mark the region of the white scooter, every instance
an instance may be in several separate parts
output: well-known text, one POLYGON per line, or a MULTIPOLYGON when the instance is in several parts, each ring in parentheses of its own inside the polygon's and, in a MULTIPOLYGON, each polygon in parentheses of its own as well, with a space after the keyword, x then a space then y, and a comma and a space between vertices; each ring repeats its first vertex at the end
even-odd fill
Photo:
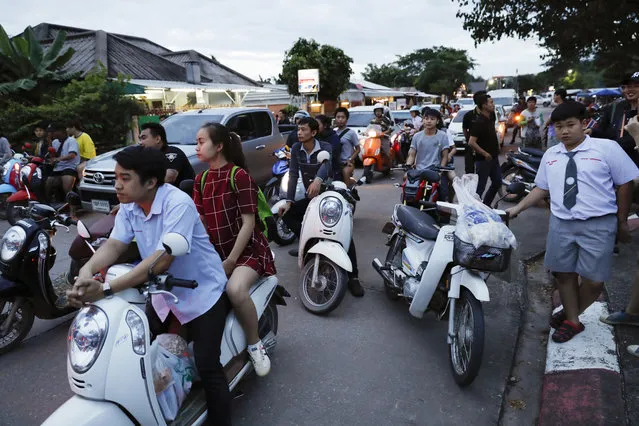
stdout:
MULTIPOLYGON (((427 310, 433 310, 441 320, 449 312, 449 323, 447 341, 449 345, 449 357, 454 378, 459 386, 468 386, 478 374, 483 354, 484 340, 484 320, 481 302, 490 301, 486 280, 490 271, 496 272, 506 270, 509 264, 511 249, 502 249, 484 246, 477 249, 455 237, 455 226, 447 225, 440 227, 427 211, 437 209, 449 213, 453 211, 461 213, 461 206, 452 203, 419 201, 425 211, 409 206, 396 204, 392 218, 384 227, 383 232, 389 234, 388 241, 389 248, 384 263, 377 258, 372 261, 373 268, 383 277, 387 296, 393 300, 402 298, 410 303, 409 313, 413 316, 421 319, 427 310)), ((505 218, 506 212, 495 210, 497 214, 505 218)))
MULTIPOLYGON (((298 265, 301 270, 300 289, 300 298, 305 308, 315 314, 326 314, 332 311, 341 303, 347 288, 348 274, 353 268, 347 253, 350 246, 353 230, 353 214, 358 196, 354 188, 367 181, 363 177, 350 189, 342 181, 334 181, 322 184, 322 192, 309 203, 304 216, 299 244, 298 265)), ((317 158, 320 164, 331 158, 329 152, 321 151, 317 158)), ((272 211, 276 215, 280 207, 285 201, 280 201, 273 206, 272 211)))
MULTIPOLYGON (((68 348, 67 367, 69 384, 75 395, 61 406, 43 423, 47 426, 78 425, 95 426, 166 425, 154 388, 152 368, 157 350, 157 340, 152 343, 148 321, 145 312, 146 299, 154 294, 162 294, 179 302, 170 291, 173 287, 195 288, 198 283, 178 279, 166 274, 155 276, 150 274, 149 281, 142 286, 125 290, 116 294, 111 298, 100 300, 81 309, 71 325, 68 336, 68 348)), ((279 286, 274 275, 257 282, 249 291, 256 307, 259 324, 259 334, 268 352, 272 351, 276 343, 278 316, 276 305, 285 305, 284 297, 289 296, 285 289, 279 286)), ((248 356, 244 331, 231 311, 227 317, 222 343, 220 360, 225 370, 230 389, 234 389, 240 380, 253 369, 248 356)), ((195 384, 171 425, 200 425, 205 422, 207 415, 203 388, 195 384)), ((163 239, 165 252, 174 256, 184 255, 188 249, 187 240, 179 234, 169 233, 163 239)), ((107 272, 107 279, 112 280, 130 271, 134 265, 123 264, 110 267, 107 272)), ((82 238, 91 239, 86 227, 79 222, 78 229, 82 238)))

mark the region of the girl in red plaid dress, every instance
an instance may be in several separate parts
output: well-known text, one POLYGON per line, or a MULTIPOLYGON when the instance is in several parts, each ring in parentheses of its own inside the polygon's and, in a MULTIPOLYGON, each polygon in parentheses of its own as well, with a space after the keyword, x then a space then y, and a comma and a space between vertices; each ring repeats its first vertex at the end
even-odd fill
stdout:
POLYGON ((257 212, 257 186, 246 170, 246 166, 239 136, 231 132, 223 125, 216 123, 208 123, 198 131, 196 151, 198 160, 209 163, 210 167, 205 176, 201 173, 194 179, 194 201, 206 228, 211 242, 223 260, 223 267, 229 279, 226 287, 226 291, 247 337, 248 351, 256 372, 260 377, 269 373, 270 361, 258 334, 258 321, 255 306, 249 294, 249 288, 262 276, 267 276, 276 274, 274 262, 268 242, 256 220, 257 212), (233 176, 234 188, 231 184, 233 166, 238 166, 233 176))

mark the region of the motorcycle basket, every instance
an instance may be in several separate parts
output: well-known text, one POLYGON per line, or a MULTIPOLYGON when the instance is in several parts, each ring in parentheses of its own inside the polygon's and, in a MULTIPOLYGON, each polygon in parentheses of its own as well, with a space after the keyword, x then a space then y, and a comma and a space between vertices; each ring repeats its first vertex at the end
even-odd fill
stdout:
POLYGON ((512 248, 500 248, 483 245, 476 249, 472 244, 462 241, 459 237, 455 236, 454 241, 453 259, 456 264, 471 269, 493 272, 502 272, 506 270, 509 265, 512 248))

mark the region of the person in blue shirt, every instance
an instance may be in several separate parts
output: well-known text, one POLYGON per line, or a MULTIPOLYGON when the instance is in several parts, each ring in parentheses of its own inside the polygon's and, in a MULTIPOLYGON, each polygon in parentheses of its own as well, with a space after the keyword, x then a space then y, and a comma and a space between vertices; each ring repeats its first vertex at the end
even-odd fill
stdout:
POLYGON ((174 288, 171 292, 180 300, 178 305, 160 295, 153 295, 146 312, 154 335, 166 332, 171 322, 179 322, 187 331, 194 344, 195 363, 205 391, 209 420, 221 425, 231 424, 230 409, 231 399, 225 375, 220 360, 220 347, 229 306, 228 299, 222 296, 227 281, 220 257, 211 243, 190 196, 171 185, 164 183, 167 165, 164 154, 159 150, 136 145, 116 153, 115 188, 121 207, 116 216, 114 228, 109 238, 80 271, 73 288, 66 294, 72 306, 81 307, 83 303, 93 302, 114 293, 142 284, 147 280, 149 267, 163 250, 162 240, 165 234, 175 232, 185 237, 189 244, 189 253, 180 257, 165 255, 155 264, 153 272, 157 274, 167 271, 177 278, 198 281, 198 287, 194 289, 174 288), (128 273, 109 282, 102 283, 94 278, 94 274, 116 262, 135 237, 142 261, 128 273))

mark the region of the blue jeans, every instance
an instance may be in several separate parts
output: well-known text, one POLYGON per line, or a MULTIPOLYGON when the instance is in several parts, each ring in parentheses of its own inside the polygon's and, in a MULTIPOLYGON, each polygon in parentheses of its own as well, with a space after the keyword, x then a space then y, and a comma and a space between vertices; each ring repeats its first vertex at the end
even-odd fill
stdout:
POLYGON ((480 197, 483 195, 489 176, 491 180, 491 184, 483 199, 483 203, 490 206, 502 184, 502 176, 498 158, 495 157, 489 161, 485 160, 475 162, 476 170, 479 178, 478 180, 477 193, 480 197))

